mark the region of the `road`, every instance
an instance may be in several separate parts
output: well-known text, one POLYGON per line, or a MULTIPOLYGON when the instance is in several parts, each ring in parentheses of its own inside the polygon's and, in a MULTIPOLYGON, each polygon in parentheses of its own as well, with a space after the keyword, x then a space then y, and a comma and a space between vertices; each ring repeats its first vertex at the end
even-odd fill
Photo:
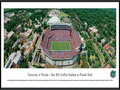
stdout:
MULTIPOLYGON (((34 59, 37 52, 40 47, 40 44, 41 40, 39 39, 41 39, 39 35, 39 38, 37 42, 35 50, 33 54, 32 65, 34 65, 34 59)), ((47 15, 48 17, 49 11, 43 20, 42 23, 43 24, 46 19, 47 15)), ((43 28, 42 30, 44 30, 43 28)))
MULTIPOLYGON (((104 47, 99 44, 103 49, 105 53, 106 52, 110 61, 116 66, 115 62, 113 60, 110 56, 106 51, 104 48, 104 47)), ((97 51, 100 57, 104 60, 96 48, 95 46, 95 48, 97 51)), ((98 42, 96 38, 94 36, 92 39, 95 38, 96 41, 98 42)), ((78 17, 77 16, 76 14, 76 18, 80 21, 78 17)), ((105 60, 104 63, 105 65, 105 60)), ((87 33, 87 35, 88 35, 88 34, 87 33)))
POLYGON ((46 19, 47 15, 48 17, 49 12, 49 10, 47 14, 45 17, 42 22, 42 25, 46 19))
POLYGON ((35 50, 33 54, 32 65, 34 65, 34 59, 37 52, 40 47, 40 45, 41 39, 39 35, 39 38, 37 42, 35 50))
POLYGON ((33 67, 31 62, 28 62, 29 69, 30 68, 36 68, 34 67, 33 67))
POLYGON ((81 55, 85 53, 87 57, 87 51, 83 51, 82 50, 81 55))
MULTIPOLYGON (((103 46, 102 46, 98 43, 103 49, 105 53, 106 52, 107 56, 108 54, 109 60, 111 60, 112 61, 115 67, 116 67, 116 64, 115 63, 108 53, 107 53, 103 46)), ((96 38, 94 39, 98 42, 96 38)))
POLYGON ((95 45, 96 44, 93 44, 95 49, 101 58, 103 63, 102 62, 103 66, 105 66, 105 62, 103 57, 101 55, 99 50, 98 52, 98 50, 95 45))

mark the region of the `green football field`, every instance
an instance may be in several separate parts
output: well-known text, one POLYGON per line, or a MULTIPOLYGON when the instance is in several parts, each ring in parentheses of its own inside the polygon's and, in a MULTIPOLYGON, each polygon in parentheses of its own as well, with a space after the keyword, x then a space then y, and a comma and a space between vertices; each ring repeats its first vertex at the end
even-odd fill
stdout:
POLYGON ((71 51, 71 46, 70 41, 51 41, 51 51, 71 51))

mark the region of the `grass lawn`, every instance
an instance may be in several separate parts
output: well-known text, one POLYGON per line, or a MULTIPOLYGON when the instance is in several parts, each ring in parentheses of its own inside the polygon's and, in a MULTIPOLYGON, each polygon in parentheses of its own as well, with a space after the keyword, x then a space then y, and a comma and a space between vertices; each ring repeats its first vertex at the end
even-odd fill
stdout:
POLYGON ((113 60, 116 65, 116 60, 114 58, 113 60))
POLYGON ((95 55, 90 55, 90 59, 92 60, 95 59, 95 55))
POLYGON ((69 15, 63 12, 61 12, 60 15, 61 18, 69 16, 69 15))
POLYGON ((51 51, 71 51, 71 46, 70 41, 51 41, 51 51))

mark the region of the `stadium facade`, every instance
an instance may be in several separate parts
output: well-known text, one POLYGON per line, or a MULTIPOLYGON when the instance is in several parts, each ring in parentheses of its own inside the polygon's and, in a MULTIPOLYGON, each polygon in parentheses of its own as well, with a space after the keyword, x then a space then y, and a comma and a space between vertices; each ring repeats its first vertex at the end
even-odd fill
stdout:
POLYGON ((46 61, 52 65, 63 66, 68 65, 72 65, 76 61, 78 56, 78 52, 80 51, 81 45, 81 39, 79 34, 76 30, 72 28, 72 25, 64 23, 60 23, 62 24, 54 24, 50 25, 50 30, 47 30, 42 33, 41 38, 41 50, 42 56, 46 61))

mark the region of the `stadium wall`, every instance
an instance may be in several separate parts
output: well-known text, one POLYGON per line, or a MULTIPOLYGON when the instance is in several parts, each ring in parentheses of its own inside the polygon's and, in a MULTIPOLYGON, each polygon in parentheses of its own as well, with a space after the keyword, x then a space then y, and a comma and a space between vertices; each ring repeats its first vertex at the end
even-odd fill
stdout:
POLYGON ((75 64, 73 63, 77 60, 78 54, 76 55, 71 59, 65 59, 57 60, 53 60, 46 55, 45 54, 46 58, 46 61, 52 65, 63 66, 75 64))

